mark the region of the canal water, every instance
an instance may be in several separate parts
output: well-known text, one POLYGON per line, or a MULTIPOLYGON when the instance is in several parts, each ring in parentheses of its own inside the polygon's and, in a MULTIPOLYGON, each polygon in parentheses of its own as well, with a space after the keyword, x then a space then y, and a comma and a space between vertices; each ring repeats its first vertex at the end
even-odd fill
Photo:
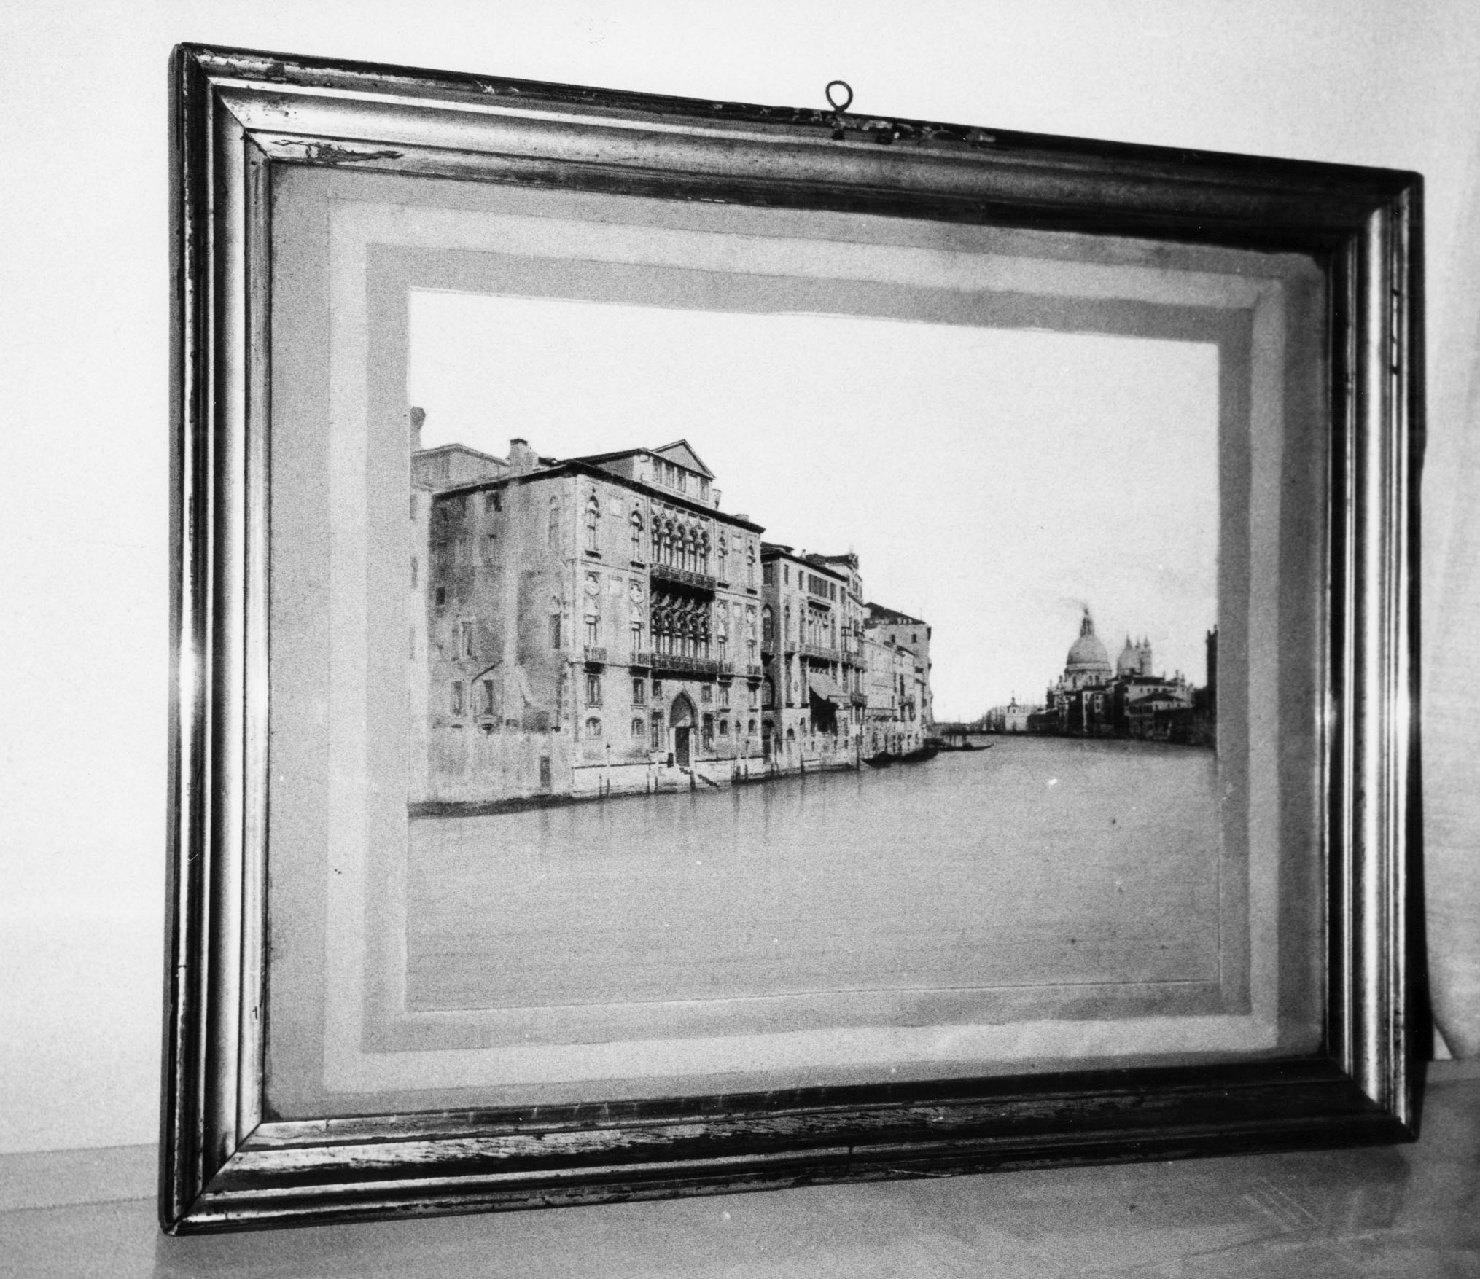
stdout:
POLYGON ((998 736, 990 748, 882 770, 821 774, 729 789, 642 796, 492 816, 415 818, 410 825, 407 999, 412 1010, 535 1007, 842 991, 1217 979, 1218 884, 1217 759, 1211 750, 1135 742, 998 736))

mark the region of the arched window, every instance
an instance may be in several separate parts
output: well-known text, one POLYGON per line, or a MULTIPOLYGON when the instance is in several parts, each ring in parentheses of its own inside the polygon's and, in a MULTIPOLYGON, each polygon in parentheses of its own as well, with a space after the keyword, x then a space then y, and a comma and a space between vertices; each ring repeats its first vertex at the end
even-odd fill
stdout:
POLYGON ((766 605, 762 612, 762 637, 764 641, 771 642, 775 640, 774 629, 774 613, 771 605, 766 605))
POLYGON ((763 682, 763 708, 769 710, 775 708, 775 689, 774 682, 771 677, 767 676, 763 682))
POLYGON ((697 568, 700 573, 708 574, 709 570, 710 540, 707 532, 701 532, 698 541, 698 563, 697 568))
POLYGON ((588 498, 585 511, 586 543, 586 550, 595 551, 599 549, 599 534, 600 504, 597 497, 593 492, 588 498))
POLYGON ((600 738, 602 734, 601 720, 597 717, 588 717, 585 723, 585 730, 587 738, 600 738))
POLYGON ((643 519, 639 510, 633 509, 630 518, 632 545, 632 559, 637 560, 642 558, 643 519))
POLYGON ((727 577, 727 539, 725 534, 721 532, 717 539, 717 576, 723 582, 727 577))

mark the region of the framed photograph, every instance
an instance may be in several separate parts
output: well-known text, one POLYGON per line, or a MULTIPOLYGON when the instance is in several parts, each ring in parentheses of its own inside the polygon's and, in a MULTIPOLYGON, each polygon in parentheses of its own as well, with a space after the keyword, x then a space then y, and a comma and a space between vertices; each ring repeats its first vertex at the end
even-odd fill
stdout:
POLYGON ((1421 426, 1419 179, 1413 174, 1052 138, 846 112, 728 104, 182 45, 173 57, 174 577, 170 888, 161 1211, 169 1232, 568 1204, 863 1179, 1400 1140, 1412 1135, 1407 864, 1414 853, 1416 502, 1421 426))

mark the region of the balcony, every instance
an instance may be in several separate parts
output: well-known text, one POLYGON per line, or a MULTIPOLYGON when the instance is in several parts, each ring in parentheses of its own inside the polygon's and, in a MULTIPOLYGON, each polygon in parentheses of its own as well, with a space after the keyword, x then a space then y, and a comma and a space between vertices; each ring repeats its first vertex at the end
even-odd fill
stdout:
POLYGON ((713 676, 718 673, 720 663, 714 659, 673 654, 654 653, 653 658, 653 667, 656 672, 667 674, 691 674, 713 676))
POLYGON ((643 668, 650 669, 654 664, 654 654, 649 651, 633 651, 629 658, 629 666, 635 669, 643 668))
POLYGON ((733 677, 735 670, 733 663, 726 661, 719 661, 717 664, 717 675, 724 680, 733 677))
POLYGON ((763 668, 762 664, 750 663, 746 665, 746 677, 751 680, 760 680, 763 675, 763 668))
POLYGON ((584 650, 584 660, 587 667, 600 666, 607 664, 607 649, 603 646, 585 645, 584 650))
POLYGON ((712 595, 718 586, 717 579, 706 574, 670 565, 654 563, 650 570, 652 580, 680 586, 712 595))
POLYGON ((838 654, 836 650, 830 647, 808 644, 799 644, 799 651, 802 655, 828 661, 838 660, 838 654))

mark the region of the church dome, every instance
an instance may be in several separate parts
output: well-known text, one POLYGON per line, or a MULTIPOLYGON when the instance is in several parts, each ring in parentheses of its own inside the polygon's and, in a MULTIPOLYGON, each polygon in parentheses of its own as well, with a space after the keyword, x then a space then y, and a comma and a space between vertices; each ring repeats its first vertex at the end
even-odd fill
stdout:
POLYGON ((1078 638, 1068 652, 1067 666, 1071 669, 1101 668, 1108 671, 1110 666, 1106 649, 1100 639, 1092 636, 1078 638))
POLYGON ((1111 670, 1106 649, 1103 644, 1095 635, 1091 615, 1086 607, 1081 626, 1080 634, 1069 651, 1066 666, 1066 673, 1103 673, 1108 675, 1111 670))
POLYGON ((1128 635, 1117 662, 1117 673, 1121 675, 1135 675, 1140 673, 1140 656, 1135 646, 1128 635))

